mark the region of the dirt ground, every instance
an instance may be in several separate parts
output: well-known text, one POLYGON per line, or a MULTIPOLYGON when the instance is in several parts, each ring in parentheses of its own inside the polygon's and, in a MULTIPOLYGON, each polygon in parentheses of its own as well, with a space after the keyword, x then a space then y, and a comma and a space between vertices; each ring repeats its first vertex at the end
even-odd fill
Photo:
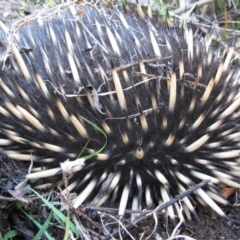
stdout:
MULTIPOLYGON (((26 174, 29 164, 25 163, 14 161, 5 157, 0 157, 0 232, 2 236, 10 230, 17 230, 17 236, 13 239, 33 239, 36 235, 38 230, 31 220, 27 216, 23 214, 22 209, 31 215, 43 224, 46 220, 51 211, 46 207, 40 199, 35 196, 25 193, 23 196, 10 194, 9 190, 11 190, 17 185, 24 180, 24 174, 26 174), (23 201, 28 200, 28 203, 23 201)), ((175 235, 170 238, 176 226, 171 221, 166 219, 161 213, 158 217, 158 223, 153 235, 148 239, 154 239, 158 240, 163 239, 191 239, 186 236, 199 240, 236 240, 240 239, 240 207, 239 192, 237 192, 229 198, 230 205, 222 208, 229 219, 223 218, 216 215, 213 211, 198 206, 196 210, 198 214, 199 220, 193 219, 181 225, 175 235), (182 238, 176 236, 183 236, 182 238)), ((84 230, 90 239, 113 239, 106 234, 106 230, 114 234, 115 239, 119 239, 119 234, 118 229, 119 225, 113 218, 117 217, 116 215, 108 216, 104 216, 95 211, 84 211, 89 218, 85 218, 78 212, 75 213, 78 219, 78 223, 82 224, 84 230)), ((132 239, 128 236, 131 235, 135 239, 146 239, 152 233, 156 223, 153 217, 148 219, 144 219, 132 228, 129 228, 129 234, 123 231, 121 231, 122 239, 132 239)), ((55 239, 63 239, 64 234, 64 230, 56 221, 52 220, 48 230, 55 239)), ((131 220, 127 217, 122 221, 126 227, 131 220)), ((54 195, 53 202, 62 202, 60 198, 54 195)))

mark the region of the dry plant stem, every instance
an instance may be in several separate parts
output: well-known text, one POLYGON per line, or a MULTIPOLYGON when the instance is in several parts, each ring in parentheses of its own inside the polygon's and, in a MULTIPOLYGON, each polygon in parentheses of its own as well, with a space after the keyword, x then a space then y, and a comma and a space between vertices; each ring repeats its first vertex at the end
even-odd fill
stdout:
MULTIPOLYGON (((140 222, 145 221, 153 216, 156 212, 160 212, 170 206, 187 196, 188 196, 192 193, 198 189, 203 187, 208 183, 211 181, 208 178, 200 183, 192 187, 188 190, 169 201, 160 205, 150 213, 144 214, 140 216, 134 221, 130 223, 125 226, 125 229, 129 230, 130 229, 134 226, 137 226, 140 222)), ((117 230, 110 235, 113 237, 119 236, 118 235, 119 231, 117 230)), ((106 240, 111 238, 109 235, 107 238, 106 236, 106 240)))
POLYGON ((179 202, 181 214, 179 215, 180 219, 179 223, 177 225, 173 231, 169 240, 171 239, 175 239, 173 238, 177 237, 177 233, 180 229, 181 226, 184 222, 184 218, 182 212, 183 214, 183 208, 181 202, 179 202))
MULTIPOLYGON (((116 230, 118 233, 121 239, 122 239, 122 235, 121 232, 124 231, 128 236, 129 237, 134 240, 134 238, 126 228, 123 224, 122 220, 121 222, 121 217, 119 220, 115 217, 114 216, 109 214, 105 214, 105 215, 119 223, 119 225, 118 230, 116 230)), ((113 237, 113 235, 110 236, 113 237)))
POLYGON ((6 201, 13 202, 18 201, 18 199, 11 197, 5 197, 0 195, 0 201, 6 201))
POLYGON ((81 234, 84 240, 90 240, 90 238, 88 234, 88 229, 87 229, 84 227, 83 227, 81 222, 79 218, 77 218, 75 214, 72 214, 72 217, 71 217, 78 230, 81 234))
POLYGON ((215 1, 211 0, 201 0, 203 1, 198 1, 196 4, 196 2, 187 6, 183 8, 178 8, 177 10, 173 11, 171 11, 175 14, 180 14, 190 9, 194 6, 196 6, 194 5, 200 6, 212 3, 213 2, 215 1))
POLYGON ((76 213, 84 219, 85 219, 91 223, 89 224, 92 224, 95 228, 100 229, 100 227, 90 218, 85 214, 79 210, 74 208, 71 206, 70 205, 66 198, 61 194, 58 195, 62 198, 62 200, 63 202, 68 205, 68 206, 72 211, 76 213))

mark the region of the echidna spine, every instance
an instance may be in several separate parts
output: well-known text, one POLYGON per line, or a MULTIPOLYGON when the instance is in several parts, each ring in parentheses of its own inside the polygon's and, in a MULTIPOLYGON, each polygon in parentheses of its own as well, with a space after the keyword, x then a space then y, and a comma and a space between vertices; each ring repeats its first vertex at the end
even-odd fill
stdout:
MULTIPOLYGON (((160 27, 149 19, 114 11, 99 5, 83 4, 76 5, 72 3, 69 7, 62 8, 59 16, 54 16, 54 10, 48 15, 42 14, 40 20, 31 20, 16 29, 11 47, 12 52, 1 65, 0 76, 0 138, 1 154, 18 160, 33 161, 35 166, 27 178, 46 178, 45 182, 34 187, 42 188, 54 186, 49 178, 62 172, 69 177, 68 191, 77 191, 78 195, 72 202, 76 208, 85 203, 100 206, 109 199, 111 205, 119 202, 119 214, 123 215, 126 207, 132 204, 133 209, 151 208, 155 204, 159 204, 184 191, 189 187, 207 178, 212 179, 205 189, 199 189, 192 198, 185 198, 183 202, 186 215, 190 217, 189 211, 195 215, 193 204, 198 201, 209 206, 221 215, 226 216, 216 203, 227 204, 226 200, 221 196, 219 186, 226 185, 239 188, 238 180, 240 169, 239 157, 240 153, 239 136, 239 72, 230 66, 234 49, 226 49, 227 54, 217 54, 221 49, 211 50, 209 40, 194 36, 192 27, 187 27, 184 31, 176 28, 170 29, 160 27)), ((11 33, 2 28, 0 35, 1 54, 9 54, 7 40, 11 33)), ((167 210, 171 219, 180 210, 177 204, 167 210)), ((59 184, 63 185, 60 177, 59 184)))

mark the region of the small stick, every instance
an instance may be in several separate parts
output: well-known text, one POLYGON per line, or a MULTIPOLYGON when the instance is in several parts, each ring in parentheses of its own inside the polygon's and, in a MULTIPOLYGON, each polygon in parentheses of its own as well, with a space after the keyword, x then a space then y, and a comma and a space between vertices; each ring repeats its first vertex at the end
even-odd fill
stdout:
MULTIPOLYGON (((160 205, 156 208, 150 213, 149 212, 145 213, 135 220, 125 226, 125 229, 129 230, 130 229, 134 226, 136 226, 141 222, 150 218, 154 215, 152 214, 156 214, 156 212, 160 212, 170 206, 187 196, 188 196, 193 192, 200 188, 201 188, 211 181, 209 180, 211 179, 207 179, 192 187, 174 198, 167 202, 160 205)), ((111 235, 112 237, 117 236, 117 235, 119 232, 119 230, 115 230, 111 235)), ((111 239, 110 238, 110 236, 106 236, 105 240, 111 239)))

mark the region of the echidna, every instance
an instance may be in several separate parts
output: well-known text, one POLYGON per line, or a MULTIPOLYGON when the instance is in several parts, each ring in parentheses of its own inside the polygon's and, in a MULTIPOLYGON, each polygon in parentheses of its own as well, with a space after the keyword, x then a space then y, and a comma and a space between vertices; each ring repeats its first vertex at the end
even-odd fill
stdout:
MULTIPOLYGON (((3 25, 0 34, 1 56, 7 57, 1 61, 0 80, 0 153, 14 159, 34 162, 34 168, 27 178, 46 178, 45 182, 35 188, 52 188, 54 184, 49 177, 62 173, 63 168, 69 175, 69 191, 75 191, 79 194, 73 201, 73 206, 78 207, 85 202, 98 207, 108 200, 110 204, 119 203, 119 215, 123 215, 127 206, 137 209, 148 208, 168 200, 205 179, 212 179, 204 189, 200 189, 191 197, 185 197, 183 203, 186 215, 194 211, 195 200, 214 209, 219 215, 226 216, 216 202, 223 204, 228 202, 221 196, 220 187, 224 185, 239 188, 240 159, 240 133, 239 110, 240 101, 239 86, 239 72, 231 67, 233 49, 212 49, 210 38, 205 38, 188 26, 184 29, 161 27, 149 19, 127 14, 98 5, 68 3, 63 6, 40 13, 36 20, 29 17, 9 31, 3 25), (59 165, 64 162, 63 167, 59 165)), ((178 211, 178 204, 167 210, 172 219, 178 211)))

